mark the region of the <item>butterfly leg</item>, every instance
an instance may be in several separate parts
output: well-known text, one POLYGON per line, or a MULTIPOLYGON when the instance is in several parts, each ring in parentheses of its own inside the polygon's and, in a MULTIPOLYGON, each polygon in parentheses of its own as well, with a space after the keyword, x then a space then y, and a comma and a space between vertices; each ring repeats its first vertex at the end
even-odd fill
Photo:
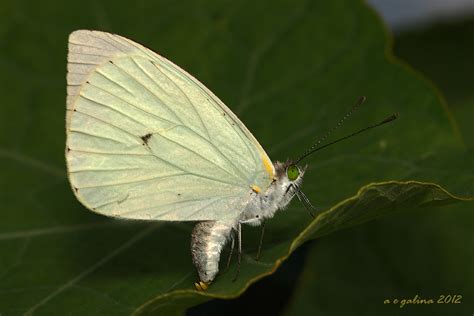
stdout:
POLYGON ((231 242, 231 244, 229 256, 227 262, 226 267, 224 271, 227 271, 229 268, 230 264, 234 249, 235 243, 235 237, 236 236, 232 235, 231 242))
POLYGON ((261 232, 259 244, 256 257, 255 258, 255 259, 257 262, 260 258, 261 250, 263 242, 264 235, 265 229, 265 223, 263 220, 262 225, 262 227, 261 232))
POLYGON ((240 272, 241 260, 242 247, 241 246, 241 225, 240 221, 237 225, 237 233, 238 251, 238 256, 237 269, 236 274, 232 282, 235 282, 240 272))

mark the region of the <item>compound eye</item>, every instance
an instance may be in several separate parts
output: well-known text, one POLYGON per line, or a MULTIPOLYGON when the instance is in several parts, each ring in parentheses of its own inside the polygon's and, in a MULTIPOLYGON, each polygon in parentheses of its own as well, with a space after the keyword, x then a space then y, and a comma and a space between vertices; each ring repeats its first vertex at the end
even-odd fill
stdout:
POLYGON ((300 172, 297 166, 295 165, 289 165, 287 169, 287 176, 290 181, 295 181, 299 176, 300 172))

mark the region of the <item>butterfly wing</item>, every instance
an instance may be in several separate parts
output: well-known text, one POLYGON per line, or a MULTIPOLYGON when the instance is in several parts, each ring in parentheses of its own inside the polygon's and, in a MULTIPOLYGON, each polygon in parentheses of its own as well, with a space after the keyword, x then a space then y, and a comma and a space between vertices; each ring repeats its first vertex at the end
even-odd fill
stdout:
POLYGON ((214 220, 235 218, 246 206, 251 193, 251 185, 267 188, 273 179, 274 171, 272 163, 258 142, 237 117, 211 92, 192 76, 168 60, 139 44, 117 35, 95 31, 80 30, 72 33, 69 38, 66 130, 67 134, 66 156, 70 182, 77 197, 86 207, 102 215, 135 219, 147 219, 176 221, 195 220, 214 220))

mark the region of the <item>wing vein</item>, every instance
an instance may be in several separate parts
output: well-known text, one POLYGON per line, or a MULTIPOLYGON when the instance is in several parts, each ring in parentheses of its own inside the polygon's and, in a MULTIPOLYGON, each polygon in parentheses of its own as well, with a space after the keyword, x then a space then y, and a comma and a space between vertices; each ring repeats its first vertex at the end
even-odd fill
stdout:
MULTIPOLYGON (((214 162, 202 155, 192 149, 165 136, 165 135, 158 132, 154 132, 157 134, 178 146, 190 152, 215 166, 226 173, 233 177, 241 178, 240 177, 226 169, 220 166, 214 162)), ((103 120, 99 118, 94 115, 83 112, 76 109, 77 112, 95 119, 125 132, 134 137, 138 139, 137 136, 124 129, 117 126, 109 122, 103 120)), ((228 158, 223 155, 231 164, 236 170, 238 170, 234 164, 228 160, 228 158)), ((90 101, 94 102, 96 101, 81 96, 90 101)), ((193 130, 188 127, 183 125, 186 129, 193 130)), ((248 180, 245 176, 242 180, 248 180)), ((152 150, 152 153, 155 157, 156 155, 152 150)), ((203 137, 197 134, 196 135, 203 137)), ((146 126, 142 124, 142 126, 146 126)), ((177 125, 180 126, 182 125, 177 125)))
MULTIPOLYGON (((89 56, 104 57, 108 58, 111 56, 109 55, 95 54, 91 53, 79 52, 71 52, 68 54, 75 55, 85 55, 89 56)), ((93 47, 97 49, 99 48, 95 47, 93 47)), ((89 47, 91 46, 87 46, 85 47, 89 47)))
POLYGON ((152 154, 136 153, 128 153, 130 152, 125 153, 107 152, 98 152, 86 150, 71 149, 71 151, 74 151, 84 153, 102 155, 112 155, 135 156, 153 156, 152 154))
MULTIPOLYGON (((167 75, 152 61, 152 63, 156 68, 159 71, 177 88, 191 106, 199 119, 201 124, 205 130, 209 140, 211 139, 209 131, 202 118, 195 105, 190 99, 188 96, 176 82, 167 75)), ((143 69, 142 70, 145 72, 143 69)))
POLYGON ((138 106, 118 96, 103 88, 89 83, 89 85, 90 85, 108 94, 113 97, 117 98, 117 99, 126 103, 140 111, 141 111, 146 114, 150 115, 162 121, 164 121, 171 124, 175 124, 176 125, 177 123, 166 119, 161 117, 138 106))
POLYGON ((131 116, 110 106, 104 103, 94 100, 83 95, 81 95, 81 97, 96 104, 100 106, 103 106, 113 111, 122 115, 139 124, 147 129, 150 128, 141 122, 137 120, 131 116))
POLYGON ((84 169, 69 171, 69 173, 73 173, 88 172, 101 172, 120 171, 127 171, 138 170, 142 170, 145 168, 135 167, 133 168, 123 168, 105 169, 84 169))
POLYGON ((72 61, 68 61, 69 64, 87 65, 99 66, 98 65, 100 64, 96 63, 90 63, 84 62, 72 61))
MULTIPOLYGON (((90 35, 95 38, 98 39, 103 42, 113 47, 119 51, 125 53, 127 52, 122 49, 123 48, 118 47, 109 41, 94 34, 94 32, 91 32, 90 35)), ((107 35, 110 33, 105 33, 105 32, 101 34, 107 34, 106 36, 110 38, 111 37, 107 35)))
MULTIPOLYGON (((151 193, 145 194, 125 199, 122 203, 126 201, 136 200, 141 198, 150 196, 158 194, 156 193, 158 192, 153 192, 151 193)), ((119 202, 117 201, 111 201, 113 202, 108 202, 95 207, 96 209, 97 210, 98 210, 105 207, 109 205, 116 204, 119 202)), ((169 192, 171 191, 160 191, 160 194, 169 192)))
MULTIPOLYGON (((171 62, 165 58, 160 56, 164 66, 178 74, 179 74, 182 79, 186 81, 190 84, 198 87, 200 92, 204 94, 207 98, 212 99, 211 105, 217 110, 221 110, 225 112, 231 112, 227 114, 234 114, 230 110, 222 107, 213 95, 209 93, 198 84, 200 82, 195 82, 196 79, 192 79, 192 77, 188 77, 183 71, 179 69, 179 67, 175 65, 171 62)), ((226 120, 229 126, 240 139, 243 143, 251 155, 257 169, 258 167, 258 157, 256 157, 251 149, 247 143, 242 137, 241 133, 236 130, 236 128, 245 134, 248 133, 239 126, 239 122, 234 119, 231 115, 227 115, 228 119, 231 119, 234 125, 231 124, 226 120)), ((248 138, 250 141, 250 137, 246 135, 248 138)))
POLYGON ((89 132, 74 129, 70 129, 71 132, 82 134, 88 136, 111 141, 118 143, 119 144, 126 145, 128 145, 115 139, 103 136, 97 135, 95 135, 89 132))
POLYGON ((122 85, 118 82, 113 80, 103 73, 98 70, 97 68, 96 73, 100 75, 104 78, 108 80, 110 82, 122 89, 133 97, 135 97, 134 93, 128 89, 128 88, 123 85, 122 85))
MULTIPOLYGON (((211 145, 211 146, 215 151, 215 152, 228 162, 233 168, 238 173, 241 175, 243 180, 248 180, 248 179, 236 165, 220 150, 218 146, 217 146, 208 139, 207 139, 192 129, 187 126, 183 125, 177 125, 174 127, 182 127, 189 130, 191 132, 204 141, 211 145)), ((166 138, 166 137, 160 134, 162 136, 166 138)), ((233 175, 236 176, 236 174, 233 175)))
MULTIPOLYGON (((209 199, 209 197, 203 197, 199 198, 196 198, 178 201, 175 201, 157 206, 148 207, 120 213, 117 214, 120 216, 133 214, 135 213, 144 211, 158 207, 164 207, 172 205, 189 203, 190 202, 196 202, 206 200, 204 199, 209 199)), ((218 201, 233 195, 228 195, 230 196, 224 196, 212 198, 210 199, 214 201, 212 201, 208 203, 199 209, 201 210, 203 208, 208 206, 218 201)), ((154 217, 154 219, 157 219, 175 210, 171 210, 160 214, 159 215, 154 217)))
MULTIPOLYGON (((165 136, 161 134, 159 135, 162 136, 162 137, 188 151, 200 157, 206 161, 207 161, 221 170, 233 177, 241 178, 234 174, 232 173, 226 169, 225 169, 209 159, 202 155, 198 153, 192 149, 165 136)), ((247 180, 247 178, 244 178, 244 180, 247 180)))
POLYGON ((117 37, 118 38, 123 41, 132 46, 136 49, 145 54, 150 58, 152 59, 156 58, 152 55, 157 53, 153 52, 150 54, 151 51, 148 49, 131 40, 128 39, 120 36, 113 36, 115 37, 109 36, 113 41, 121 45, 126 45, 118 40, 117 37))
POLYGON ((161 104, 168 109, 168 112, 172 113, 176 120, 183 124, 182 120, 179 117, 176 113, 176 112, 171 109, 167 104, 140 81, 139 80, 124 69, 120 67, 116 64, 112 64, 118 69, 122 72, 124 73, 130 78, 140 85, 146 90, 157 100, 159 104, 161 104))
POLYGON ((140 156, 150 156, 154 157, 159 160, 166 163, 171 166, 189 175, 192 175, 201 178, 206 179, 217 182, 222 183, 241 188, 242 186, 241 184, 233 182, 229 182, 199 174, 186 170, 162 158, 151 152, 150 154, 130 153, 122 153, 100 152, 96 152, 83 150, 71 149, 73 151, 85 153, 95 154, 102 155, 120 155, 127 156, 131 155, 140 156))
POLYGON ((132 136, 132 137, 137 139, 137 143, 138 141, 138 137, 125 129, 117 126, 113 124, 112 123, 99 118, 94 115, 85 112, 79 111, 77 108, 75 112, 80 113, 87 116, 97 120, 105 124, 107 124, 132 136))
POLYGON ((88 47, 93 48, 94 48, 98 49, 99 47, 91 45, 88 45, 84 43, 80 43, 71 41, 69 41, 69 44, 80 46, 88 47))
POLYGON ((226 196, 220 197, 201 207, 191 214, 190 215, 189 217, 191 217, 197 213, 202 211, 203 209, 208 207, 213 204, 214 204, 219 201, 225 198, 228 198, 236 195, 230 195, 226 196))
POLYGON ((146 182, 164 179, 170 178, 182 175, 184 175, 184 173, 181 173, 177 174, 161 176, 156 176, 149 178, 130 181, 111 183, 97 185, 83 186, 75 186, 79 189, 83 189, 98 188, 102 187, 115 186, 127 184, 132 184, 142 182, 146 182))

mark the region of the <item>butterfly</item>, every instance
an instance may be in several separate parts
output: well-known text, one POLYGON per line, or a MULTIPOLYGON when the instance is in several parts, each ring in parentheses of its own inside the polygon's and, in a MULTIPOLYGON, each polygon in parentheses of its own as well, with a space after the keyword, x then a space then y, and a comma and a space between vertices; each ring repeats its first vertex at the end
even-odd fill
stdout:
MULTIPOLYGON (((199 290, 206 290, 219 271, 220 254, 225 244, 230 241, 232 250, 237 239, 239 269, 241 249, 241 224, 262 225, 280 209, 285 208, 295 195, 311 211, 313 207, 301 189, 306 168, 299 165, 302 159, 328 145, 317 147, 329 133, 298 159, 272 163, 265 151, 248 129, 224 103, 194 77, 170 61, 138 43, 118 35, 97 31, 79 30, 70 34, 68 49, 66 130, 67 134, 66 157, 69 181, 76 197, 83 205, 94 212, 115 218, 160 221, 197 221, 191 236, 191 255, 199 277, 194 286, 199 290)), ((365 130, 383 124, 394 119, 390 118, 365 130)))

